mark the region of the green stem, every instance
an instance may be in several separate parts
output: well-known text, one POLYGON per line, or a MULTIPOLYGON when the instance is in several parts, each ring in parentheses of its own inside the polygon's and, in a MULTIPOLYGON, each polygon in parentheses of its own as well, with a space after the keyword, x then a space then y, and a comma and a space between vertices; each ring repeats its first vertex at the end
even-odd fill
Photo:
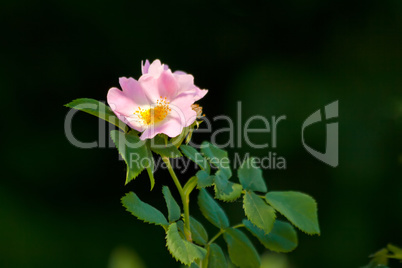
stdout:
MULTIPOLYGON (((224 233, 225 233, 226 230, 225 229, 221 229, 207 244, 208 247, 211 244, 224 233)), ((233 226, 229 228, 234 228, 234 229, 238 228, 245 227, 245 225, 241 223, 239 224, 238 224, 234 226, 233 226)))
POLYGON ((245 225, 241 223, 239 224, 238 224, 234 226, 231 227, 235 229, 238 228, 245 227, 245 225))
POLYGON ((170 159, 167 157, 162 157, 175 184, 178 190, 182 200, 184 213, 184 232, 187 240, 191 242, 192 242, 192 239, 190 225, 189 202, 189 198, 186 195, 170 163, 170 159))
MULTIPOLYGON (((263 199, 267 199, 266 198, 265 196, 256 194, 257 196, 263 199)), ((242 190, 242 194, 246 194, 248 192, 246 190, 242 190)))
POLYGON ((207 243, 207 247, 208 246, 211 244, 225 232, 225 231, 226 230, 222 229, 207 243))

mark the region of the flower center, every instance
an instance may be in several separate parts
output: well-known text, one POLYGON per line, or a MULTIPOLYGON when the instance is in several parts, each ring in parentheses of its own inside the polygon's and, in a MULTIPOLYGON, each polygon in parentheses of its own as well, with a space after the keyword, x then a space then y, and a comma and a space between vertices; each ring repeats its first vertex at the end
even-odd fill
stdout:
POLYGON ((140 106, 134 113, 139 119, 142 124, 145 125, 152 125, 160 122, 164 119, 165 119, 168 114, 171 110, 169 107, 170 102, 166 100, 166 96, 165 98, 160 97, 155 106, 151 108, 147 109, 142 109, 140 106))

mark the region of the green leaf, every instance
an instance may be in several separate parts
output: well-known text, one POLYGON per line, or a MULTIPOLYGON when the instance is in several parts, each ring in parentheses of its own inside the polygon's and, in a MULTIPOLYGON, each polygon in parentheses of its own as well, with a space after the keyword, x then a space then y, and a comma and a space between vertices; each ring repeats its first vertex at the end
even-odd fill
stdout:
POLYGON ((198 179, 198 184, 197 188, 203 188, 208 187, 213 185, 214 181, 214 176, 210 175, 205 171, 203 170, 201 170, 197 172, 196 175, 198 179))
POLYGON ((184 155, 195 163, 208 174, 210 173, 210 168, 209 164, 205 158, 194 148, 190 146, 186 145, 181 145, 180 148, 182 152, 184 155))
POLYGON ((167 247, 172 256, 177 260, 186 265, 190 265, 192 263, 196 260, 202 260, 205 258, 207 251, 203 248, 196 245, 182 238, 179 233, 176 223, 172 223, 169 227, 167 231, 166 239, 167 243, 167 247))
MULTIPOLYGON (((151 192, 155 184, 155 180, 153 174, 154 170, 153 172, 154 168, 153 170, 153 165, 152 163, 152 167, 147 167, 147 169, 146 167, 147 171, 150 181, 151 187, 150 191, 151 189, 151 192)), ((153 164, 153 161, 152 162, 153 164)))
POLYGON ((198 178, 196 176, 192 176, 194 177, 191 177, 183 187, 183 191, 186 196, 189 196, 194 188, 197 186, 198 182, 198 178))
POLYGON ((402 260, 402 249, 391 244, 388 244, 387 247, 389 251, 393 253, 393 255, 389 256, 396 259, 402 260))
POLYGON ((179 148, 183 141, 185 139, 189 132, 190 127, 184 127, 182 132, 178 136, 171 138, 171 143, 178 148, 179 148))
POLYGON ((113 112, 110 108, 103 103, 93 99, 87 98, 81 98, 72 101, 64 106, 85 112, 89 114, 93 115, 106 121, 120 128, 125 132, 129 131, 128 130, 128 126, 120 120, 118 118, 113 112))
POLYGON ((241 268, 245 267, 250 268, 260 268, 260 258, 256 250, 251 242, 245 234, 239 230, 231 228, 228 228, 223 235, 226 242, 228 246, 229 257, 233 263, 241 268))
POLYGON ((223 150, 208 142, 203 142, 201 145, 201 151, 207 158, 210 162, 212 164, 216 167, 223 171, 227 178, 231 178, 232 174, 230 167, 230 163, 227 152, 223 150))
MULTIPOLYGON (((126 133, 116 130, 112 130, 110 134, 112 139, 114 142, 117 149, 127 165, 127 169, 126 184, 137 177, 141 173, 144 168, 153 166, 153 160, 152 155, 149 155, 144 141, 140 140, 139 137, 132 132, 126 133)), ((151 187, 152 185, 152 179, 151 181, 151 187)))
MULTIPOLYGON (((208 235, 205 229, 201 223, 194 218, 190 216, 190 227, 193 241, 198 244, 201 245, 205 246, 207 244, 208 240, 208 235)), ((184 230, 184 222, 180 220, 176 222, 177 226, 183 237, 184 238, 185 237, 184 230)))
POLYGON ((106 267, 111 268, 146 268, 145 264, 142 257, 141 258, 137 251, 128 247, 122 246, 118 246, 112 251, 109 257, 108 266, 106 267))
POLYGON ((136 194, 132 192, 127 193, 121 200, 123 205, 126 209, 128 211, 133 215, 139 219, 145 222, 157 225, 165 226, 169 225, 164 215, 158 210, 152 206, 140 200, 136 194))
POLYGON ((228 182, 227 187, 232 189, 233 190, 229 193, 231 194, 226 194, 220 190, 216 187, 215 190, 215 198, 225 202, 233 202, 239 198, 241 197, 242 191, 242 187, 241 185, 236 183, 228 182))
POLYGON ((286 222, 280 221, 281 220, 276 220, 273 228, 269 234, 265 234, 263 230, 257 227, 247 220, 243 220, 243 223, 246 227, 254 236, 258 238, 261 243, 268 249, 272 251, 279 252, 284 252, 284 253, 293 251, 298 245, 298 240, 296 231, 292 225, 286 222))
POLYGON ((180 220, 176 222, 177 226, 178 229, 181 234, 182 237, 185 238, 184 229, 184 222, 181 220, 180 220))
POLYGON ((205 189, 200 189, 200 191, 198 197, 198 204, 202 213, 204 217, 214 225, 219 228, 223 229, 229 227, 229 221, 225 213, 221 207, 219 205, 209 194, 205 189))
POLYGON ((310 196, 306 194, 298 192, 290 191, 285 192, 270 192, 265 196, 268 203, 288 219, 292 223, 301 230, 309 234, 320 234, 317 212, 317 205, 314 199, 310 196))
POLYGON ((191 263, 192 264, 188 267, 193 268, 199 268, 200 266, 196 263, 195 262, 191 263))
POLYGON ((171 142, 167 141, 159 135, 156 135, 150 142, 150 147, 152 151, 160 155, 165 157, 174 158, 181 157, 182 155, 175 145, 174 146, 171 142))
POLYGON ((247 190, 263 192, 267 192, 267 188, 264 180, 262 174, 262 170, 259 168, 255 166, 255 162, 254 158, 247 158, 242 164, 238 170, 238 175, 241 185, 242 183, 243 188, 247 190))
POLYGON ((386 265, 388 265, 388 250, 385 248, 384 248, 369 256, 373 258, 367 266, 364 267, 369 268, 377 268, 382 267, 380 268, 387 267, 386 265))
POLYGON ((377 264, 373 262, 371 262, 367 265, 360 268, 390 268, 389 266, 380 264, 377 264))
MULTIPOLYGON (((154 159, 152 155, 152 153, 148 145, 147 147, 146 145, 148 157, 150 161, 150 165, 149 165, 146 167, 147 171, 150 181, 151 187, 151 192, 155 184, 154 174, 155 166, 154 159)), ((148 139, 147 144, 149 141, 148 139)))
POLYGON ((230 182, 229 180, 219 175, 216 175, 214 180, 215 182, 215 198, 226 202, 232 202, 239 198, 241 196, 242 190, 242 186, 239 184, 230 182))
POLYGON ((168 210, 168 216, 169 222, 174 222, 180 219, 181 213, 180 207, 179 206, 173 197, 168 187, 167 186, 163 186, 162 190, 166 203, 168 210))
POLYGON ((190 227, 193 241, 201 245, 206 245, 206 244, 208 241, 208 235, 203 225, 198 221, 194 218, 190 216, 190 227))
POLYGON ((228 267, 228 265, 224 254, 221 248, 221 247, 214 243, 212 243, 208 248, 208 268, 219 268, 228 267))
POLYGON ((264 231, 267 235, 273 228, 276 216, 275 214, 275 210, 271 207, 263 200, 253 192, 246 192, 244 196, 243 205, 244 210, 247 217, 252 223, 264 231))

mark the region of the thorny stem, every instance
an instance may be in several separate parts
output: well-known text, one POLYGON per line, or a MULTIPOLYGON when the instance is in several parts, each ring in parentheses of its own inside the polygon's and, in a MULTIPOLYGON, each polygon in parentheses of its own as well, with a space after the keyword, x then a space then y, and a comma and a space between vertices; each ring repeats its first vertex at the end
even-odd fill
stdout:
POLYGON ((175 184, 178 190, 183 204, 184 216, 184 232, 187 240, 191 242, 192 242, 192 239, 190 225, 189 202, 189 199, 184 192, 183 188, 180 183, 170 163, 170 159, 167 157, 162 157, 175 184))

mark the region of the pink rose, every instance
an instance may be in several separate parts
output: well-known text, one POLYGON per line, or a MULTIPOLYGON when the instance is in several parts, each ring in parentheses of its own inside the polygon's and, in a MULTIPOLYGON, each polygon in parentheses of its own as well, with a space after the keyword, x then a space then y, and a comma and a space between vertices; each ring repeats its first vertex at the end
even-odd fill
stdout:
POLYGON ((208 91, 200 89, 194 85, 194 80, 193 76, 180 71, 172 72, 167 65, 161 64, 160 60, 155 60, 151 65, 148 60, 142 66, 142 75, 138 81, 132 78, 121 77, 119 81, 122 91, 117 88, 111 88, 108 93, 107 97, 107 101, 109 105, 118 118, 137 131, 143 132, 139 139, 151 139, 157 134, 163 133, 170 137, 176 137, 182 132, 183 128, 189 126, 196 120, 197 114, 192 108, 193 103, 205 96, 208 91))

